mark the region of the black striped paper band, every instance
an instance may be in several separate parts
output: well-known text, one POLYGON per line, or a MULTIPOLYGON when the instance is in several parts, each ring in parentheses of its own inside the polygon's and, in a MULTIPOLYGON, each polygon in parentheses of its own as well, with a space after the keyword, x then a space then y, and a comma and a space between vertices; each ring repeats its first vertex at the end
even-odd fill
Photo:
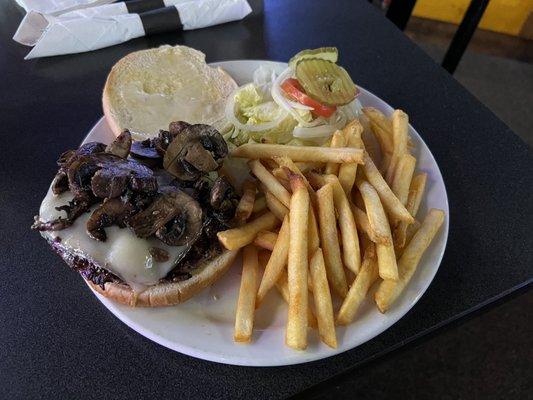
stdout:
POLYGON ((145 12, 139 14, 146 36, 172 31, 179 31, 183 29, 183 26, 180 19, 179 13, 175 6, 170 6, 145 12))
POLYGON ((125 3, 128 13, 134 13, 139 14, 144 12, 166 7, 163 0, 132 0, 130 1, 126 1, 125 3))

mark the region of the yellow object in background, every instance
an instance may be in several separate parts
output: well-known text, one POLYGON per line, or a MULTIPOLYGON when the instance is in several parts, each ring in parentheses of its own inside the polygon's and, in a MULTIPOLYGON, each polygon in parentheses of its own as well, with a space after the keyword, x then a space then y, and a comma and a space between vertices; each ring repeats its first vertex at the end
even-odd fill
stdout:
MULTIPOLYGON (((519 36, 529 16, 533 11, 533 0, 491 0, 486 9, 483 17, 480 22, 479 28, 516 36, 519 36)), ((457 24, 460 23, 470 3, 470 0, 418 0, 413 11, 413 15, 419 17, 457 24)))

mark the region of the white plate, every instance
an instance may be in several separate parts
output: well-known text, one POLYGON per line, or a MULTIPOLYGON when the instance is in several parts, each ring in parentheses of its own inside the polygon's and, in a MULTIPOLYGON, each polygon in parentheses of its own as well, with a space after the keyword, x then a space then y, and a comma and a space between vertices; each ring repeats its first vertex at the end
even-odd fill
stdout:
MULTIPOLYGON (((222 279, 187 302, 178 306, 155 309, 135 309, 115 303, 95 293, 101 302, 118 318, 140 334, 166 347, 194 357, 222 363, 252 366, 276 366, 303 363, 328 357, 352 349, 376 336, 391 326, 409 311, 424 293, 436 274, 444 252, 448 234, 449 214, 446 190, 440 171, 429 149, 416 131, 410 126, 410 134, 416 147, 417 170, 428 173, 427 192, 418 215, 425 215, 429 208, 439 208, 447 212, 444 225, 423 257, 415 274, 405 291, 387 314, 381 314, 370 300, 363 305, 354 323, 346 327, 338 327, 338 349, 331 349, 319 341, 316 331, 309 330, 309 345, 306 351, 291 350, 284 345, 285 325, 287 308, 274 289, 257 312, 252 343, 247 345, 233 343, 234 315, 240 280, 240 259, 222 279)), ((240 84, 251 82, 253 71, 263 63, 281 70, 287 67, 284 63, 254 60, 239 60, 211 64, 223 68, 240 84)), ((103 117, 89 133, 85 141, 111 142, 113 136, 103 117)), ((371 93, 360 87, 361 93, 359 98, 363 106, 372 106, 389 115, 394 109, 371 93)))

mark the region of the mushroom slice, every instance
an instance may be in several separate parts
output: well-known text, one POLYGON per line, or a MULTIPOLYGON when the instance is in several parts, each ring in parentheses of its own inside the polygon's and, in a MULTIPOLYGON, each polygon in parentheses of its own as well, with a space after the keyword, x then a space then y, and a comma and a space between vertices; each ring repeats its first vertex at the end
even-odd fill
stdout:
POLYGON ((66 172, 61 169, 57 172, 57 173, 52 182, 52 192, 57 195, 62 193, 68 190, 69 188, 68 182, 68 178, 66 172))
POLYGON ((150 138, 142 141, 133 141, 130 151, 131 156, 135 158, 146 159, 158 159, 162 157, 156 150, 154 142, 150 138))
POLYGON ((77 150, 68 150, 62 153, 59 157, 56 162, 58 166, 62 168, 66 167, 70 164, 73 159, 77 154, 77 153, 81 148, 81 147, 77 150))
POLYGON ((204 176, 194 182, 192 197, 199 201, 203 205, 208 205, 210 201, 210 195, 211 189, 213 182, 208 176, 204 176))
POLYGON ((105 241, 107 238, 104 228, 116 224, 121 227, 125 226, 124 222, 126 218, 130 216, 134 210, 134 208, 132 204, 128 202, 124 202, 116 197, 112 199, 107 199, 92 213, 87 222, 86 226, 87 234, 92 238, 99 241, 105 241))
MULTIPOLYGON (((75 150, 70 150, 63 152, 57 161, 57 165, 60 167, 52 183, 52 190, 54 194, 60 194, 70 189, 69 188, 68 170, 72 164, 82 156, 104 152, 106 147, 103 143, 97 142, 90 142, 85 144, 84 144, 75 150)), ((75 192, 82 190, 80 187, 75 187, 75 192)))
POLYGON ((238 197, 233 187, 225 177, 218 177, 211 188, 209 202, 213 210, 213 214, 221 221, 227 222, 234 217, 236 208, 238 203, 238 197))
MULTIPOLYGON (((138 191, 153 192, 157 190, 157 181, 152 172, 149 168, 131 159, 122 159, 111 154, 99 154, 88 156, 94 165, 96 170, 91 174, 90 187, 95 196, 102 198, 112 198, 120 196, 129 186, 132 190, 138 191)), ((70 175, 73 168, 69 168, 69 183, 70 181, 70 175)), ((75 171, 71 173, 75 176, 75 171)))
POLYGON ((211 126, 200 124, 186 126, 175 131, 179 131, 166 150, 163 160, 163 165, 166 170, 182 180, 195 180, 201 175, 219 168, 228 152, 227 145, 223 138, 217 130, 211 126))
POLYGON ((188 146, 194 143, 193 138, 191 137, 184 137, 178 136, 170 143, 166 150, 163 160, 163 165, 166 170, 173 175, 182 180, 191 181, 195 180, 200 177, 200 173, 192 170, 184 165, 183 158, 187 153, 188 146))
POLYGON ((184 129, 192 125, 184 121, 174 121, 169 124, 169 128, 168 132, 173 138, 180 134, 184 129))
POLYGON ((115 168, 105 168, 97 171, 92 178, 91 185, 92 190, 95 196, 102 198, 114 198, 119 196, 123 193, 127 186, 129 178, 128 174, 115 168))
POLYGON ((67 175, 69 183, 69 188, 74 195, 91 189, 91 180, 94 174, 98 171, 99 167, 94 158, 90 155, 75 157, 75 158, 68 166, 67 175))
POLYGON ((158 151, 158 142, 157 138, 153 139, 148 139, 141 141, 133 141, 131 146, 130 153, 131 157, 151 168, 161 167, 163 158, 162 154, 158 151))
POLYGON ((194 181, 198 179, 201 175, 199 171, 192 170, 194 167, 191 168, 190 164, 185 164, 188 162, 180 162, 179 160, 175 160, 168 164, 165 168, 165 170, 182 181, 194 181))
POLYGON ((164 130, 160 130, 158 136, 155 138, 151 139, 152 142, 155 148, 160 155, 163 156, 168 146, 175 136, 168 131, 164 130))
POLYGON ((158 186, 162 187, 167 186, 174 186, 177 181, 175 177, 174 176, 163 169, 157 169, 153 171, 153 172, 158 184, 158 186))
POLYGON ((138 237, 145 238, 153 234, 166 244, 172 246, 177 246, 190 245, 196 241, 202 230, 202 217, 203 213, 199 204, 190 196, 175 187, 165 187, 160 189, 161 193, 146 209, 129 218, 128 225, 138 237))
POLYGON ((189 146, 184 159, 186 161, 197 169, 202 172, 208 172, 218 169, 218 164, 214 159, 209 151, 204 148, 200 142, 196 142, 189 146))
POLYGON ((215 180, 211 189, 210 196, 210 205, 215 209, 219 209, 224 201, 228 199, 235 199, 237 196, 233 187, 226 177, 220 177, 215 180))
POLYGON ((105 152, 108 153, 113 154, 124 159, 128 157, 131 148, 132 142, 132 138, 130 132, 127 130, 125 130, 111 143, 106 147, 105 152))
POLYGON ((219 132, 213 127, 208 125, 196 124, 192 129, 200 130, 200 141, 204 147, 212 153, 219 164, 219 166, 223 164, 224 159, 228 154, 228 150, 227 143, 219 132))
POLYGON ((105 152, 106 145, 100 142, 89 142, 82 145, 76 150, 69 150, 62 153, 57 161, 58 166, 63 167, 68 167, 71 162, 74 161, 75 156, 82 156, 105 152))

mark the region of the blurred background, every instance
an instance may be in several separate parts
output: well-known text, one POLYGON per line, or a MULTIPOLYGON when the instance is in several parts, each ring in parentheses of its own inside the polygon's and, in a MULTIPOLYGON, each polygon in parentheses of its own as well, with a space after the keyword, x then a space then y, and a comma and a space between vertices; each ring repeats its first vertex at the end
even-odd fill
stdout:
MULTIPOLYGON (((436 399, 532 399, 533 393, 533 293, 527 290, 488 310, 483 310, 436 334, 403 349, 384 359, 373 362, 347 374, 333 382, 328 382, 298 397, 316 399, 436 399)), ((533 0, 375 0, 370 1, 431 57, 453 74, 455 78, 533 148, 533 0)))
POLYGON ((533 0, 373 0, 372 3, 377 7, 409 37, 437 62, 453 73, 454 77, 502 120, 529 145, 533 147, 533 41, 533 0), (458 55, 464 46, 464 53, 458 55))

